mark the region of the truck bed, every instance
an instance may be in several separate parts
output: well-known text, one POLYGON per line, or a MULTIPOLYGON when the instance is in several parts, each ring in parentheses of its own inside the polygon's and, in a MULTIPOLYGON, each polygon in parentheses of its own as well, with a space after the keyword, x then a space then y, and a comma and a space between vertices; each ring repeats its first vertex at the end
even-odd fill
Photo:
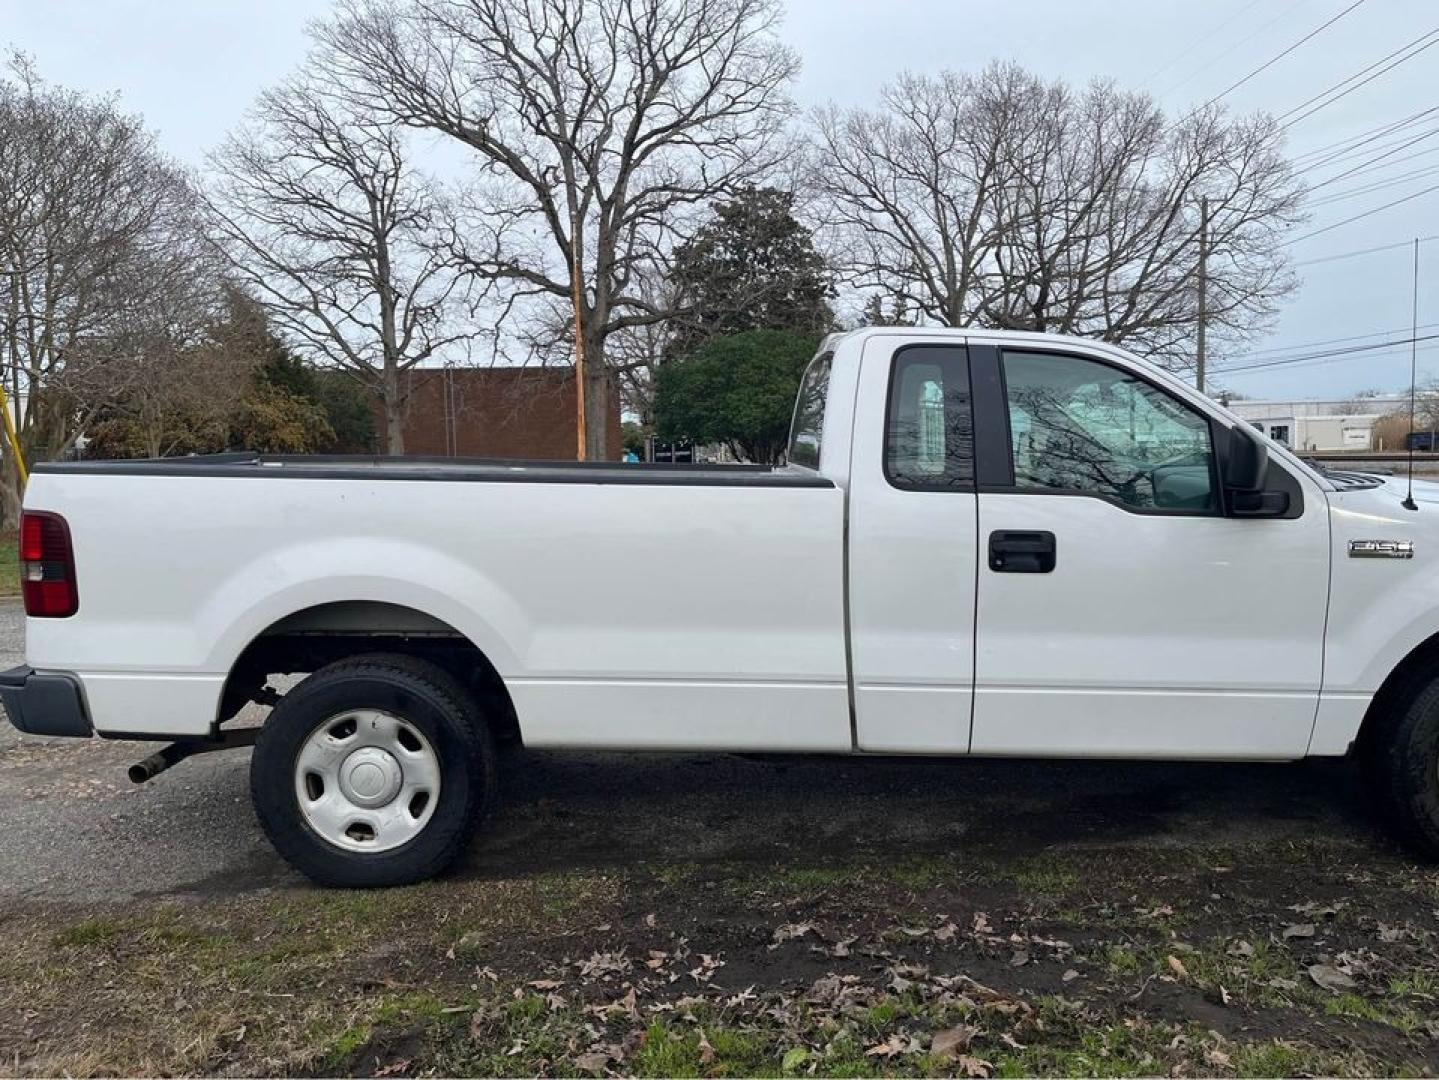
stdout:
POLYGON ((43 474, 74 474, 240 478, 343 479, 522 483, 610 484, 709 487, 724 486, 802 488, 832 488, 832 480, 804 470, 758 465, 631 464, 611 462, 530 461, 497 459, 352 455, 293 455, 240 452, 175 458, 35 463, 32 472, 43 474))

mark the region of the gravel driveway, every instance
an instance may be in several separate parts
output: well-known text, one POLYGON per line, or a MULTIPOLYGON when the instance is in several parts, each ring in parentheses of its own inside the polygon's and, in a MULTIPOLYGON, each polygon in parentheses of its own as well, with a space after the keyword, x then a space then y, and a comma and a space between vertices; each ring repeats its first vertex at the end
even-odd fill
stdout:
MULTIPOLYGON (((1392 850, 1370 823, 1349 766, 1329 761, 1277 766, 809 758, 745 758, 729 755, 629 755, 515 751, 504 758, 504 808, 482 833, 459 875, 479 876, 672 859, 763 859, 799 851, 816 860, 851 855, 1023 852, 1120 844, 1138 847, 1266 842, 1317 837, 1392 850)), ((123 768, 152 750, 154 744, 35 738, 0 729, 0 911, 19 900, 82 904, 131 898, 223 894, 302 884, 270 850, 249 807, 246 752, 241 749, 196 757, 140 788, 128 783, 123 768)), ((10 666, 22 658, 23 619, 16 603, 0 603, 0 661, 10 666)))

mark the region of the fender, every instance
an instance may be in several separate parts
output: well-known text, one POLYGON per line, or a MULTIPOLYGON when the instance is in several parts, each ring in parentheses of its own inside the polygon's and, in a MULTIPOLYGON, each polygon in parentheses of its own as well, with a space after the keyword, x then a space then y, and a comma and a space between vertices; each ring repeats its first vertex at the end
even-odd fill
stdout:
POLYGON ((206 653, 204 669, 227 674, 245 648, 264 631, 282 618, 321 604, 344 601, 376 601, 414 609, 450 625, 483 652, 503 678, 523 670, 519 658, 532 634, 528 618, 510 593, 475 568, 422 544, 367 538, 363 540, 329 540, 288 545, 241 566, 202 606, 197 625, 223 628, 206 653))
POLYGON ((1367 490, 1330 492, 1332 561, 1329 611, 1326 622, 1324 682, 1309 754, 1343 754, 1357 735, 1371 701, 1389 676, 1411 655, 1439 633, 1439 505, 1439 485, 1416 481, 1415 494, 1422 501, 1419 513, 1400 508, 1403 488, 1391 481, 1367 490), (1415 557, 1404 559, 1350 557, 1350 541, 1410 541, 1415 557))

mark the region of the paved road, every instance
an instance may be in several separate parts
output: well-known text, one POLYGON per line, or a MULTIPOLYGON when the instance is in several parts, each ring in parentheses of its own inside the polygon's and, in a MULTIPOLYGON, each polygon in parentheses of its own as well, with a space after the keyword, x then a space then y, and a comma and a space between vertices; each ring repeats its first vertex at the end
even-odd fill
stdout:
MULTIPOLYGON (((860 859, 974 851, 977 858, 1074 846, 1191 845, 1210 847, 1276 842, 1318 835, 1366 850, 1392 850, 1370 824, 1353 770, 1341 763, 1315 762, 1281 766, 853 759, 759 759, 722 755, 615 755, 518 751, 504 756, 504 809, 481 833, 459 874, 486 877, 600 866, 705 859, 768 860, 820 866, 860 859)), ((270 850, 248 805, 246 750, 195 757, 140 788, 128 783, 123 768, 153 748, 144 744, 33 738, 2 725, 0 737, 0 911, 17 903, 86 903, 294 887, 302 884, 270 850)), ((14 603, 0 603, 0 663, 19 663, 24 624, 14 603)))

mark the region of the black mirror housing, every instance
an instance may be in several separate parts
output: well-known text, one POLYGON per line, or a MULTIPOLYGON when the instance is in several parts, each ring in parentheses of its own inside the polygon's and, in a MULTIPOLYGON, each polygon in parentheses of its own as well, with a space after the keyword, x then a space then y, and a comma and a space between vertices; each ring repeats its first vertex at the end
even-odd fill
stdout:
POLYGON ((1288 511, 1290 503, 1289 495, 1285 492, 1269 490, 1259 491, 1250 491, 1230 490, 1229 495, 1229 507, 1232 515, 1238 517, 1280 517, 1288 511))
POLYGON ((1264 443, 1250 435, 1241 425, 1230 429, 1224 474, 1225 496, 1229 514, 1236 517, 1279 517, 1287 513, 1290 506, 1290 496, 1286 491, 1266 489, 1268 466, 1268 450, 1264 443))
POLYGON ((1224 487, 1231 492, 1260 492, 1264 489, 1268 463, 1267 447, 1240 426, 1230 428, 1224 479, 1224 487))

